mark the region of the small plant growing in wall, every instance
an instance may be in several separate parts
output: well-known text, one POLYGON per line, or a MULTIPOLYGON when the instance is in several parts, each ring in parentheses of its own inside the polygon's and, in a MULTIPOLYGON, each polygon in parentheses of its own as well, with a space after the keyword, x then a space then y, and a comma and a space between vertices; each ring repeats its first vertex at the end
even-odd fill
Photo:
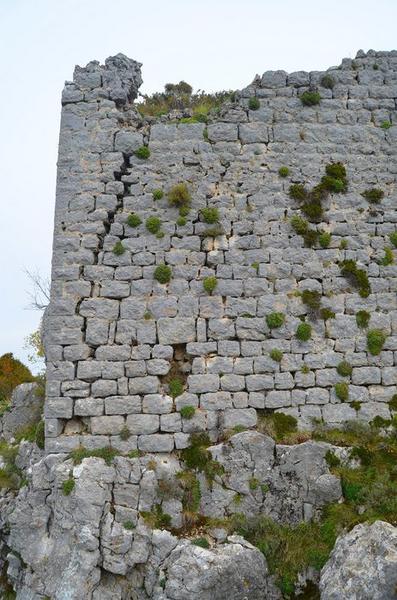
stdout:
POLYGON ((169 381, 168 388, 169 386, 169 392, 173 399, 183 394, 184 388, 183 383, 180 379, 174 378, 169 381))
POLYGON ((292 199, 299 201, 303 201, 307 198, 308 194, 307 190, 306 189, 303 184, 292 184, 289 189, 289 194, 292 199))
POLYGON ((329 319, 331 319, 335 318, 335 312, 330 309, 326 307, 320 309, 320 318, 325 321, 329 319))
POLYGON ((278 173, 280 177, 285 178, 289 175, 289 168, 285 166, 281 166, 283 167, 280 167, 278 173))
POLYGON ((185 226, 187 224, 187 220, 186 217, 180 216, 177 220, 176 222, 179 227, 185 226))
POLYGON ((145 224, 146 228, 150 233, 155 234, 159 232, 161 227, 161 221, 158 217, 152 216, 147 218, 145 224))
POLYGON ((346 361, 341 361, 337 366, 337 371, 340 376, 347 377, 351 375, 352 371, 352 366, 346 361))
POLYGON ((258 110, 260 107, 260 103, 259 99, 255 96, 249 99, 249 101, 248 105, 250 110, 258 110))
POLYGON ((387 338, 386 334, 382 330, 378 329, 373 329, 367 332, 367 348, 371 355, 379 355, 382 349, 387 338))
POLYGON ((135 213, 131 213, 127 218, 127 223, 131 228, 135 228, 139 226, 142 222, 141 218, 135 213))
POLYGON ((193 539, 192 538, 191 543, 194 545, 205 549, 209 549, 210 547, 210 545, 208 541, 205 537, 201 537, 193 539))
POLYGON ((363 269, 359 269, 355 261, 351 259, 341 261, 340 265, 341 274, 358 290, 361 297, 368 297, 371 291, 371 289, 368 278, 367 273, 363 269))
POLYGON ((218 282, 216 277, 214 276, 209 276, 203 279, 203 287, 206 292, 210 295, 211 295, 217 286, 218 282))
POLYGON ((270 358, 276 362, 281 362, 283 356, 283 352, 281 350, 277 349, 272 349, 270 353, 270 358))
POLYGON ((356 313, 356 322, 359 328, 367 328, 368 325, 370 320, 370 315, 369 311, 361 310, 356 313))
POLYGON ((320 80, 321 86, 327 89, 333 89, 333 88, 335 85, 335 81, 333 77, 329 74, 325 74, 320 80))
POLYGON ((124 426, 121 430, 119 435, 121 439, 121 440, 126 441, 131 437, 131 433, 128 427, 126 426, 124 426))
POLYGON ((190 405, 186 405, 188 406, 183 406, 180 410, 181 417, 188 420, 192 419, 196 411, 195 407, 190 405))
POLYGON ((332 238, 331 234, 328 232, 323 232, 319 235, 318 239, 320 246, 325 249, 328 248, 331 242, 331 238, 332 238))
POLYGON ((75 487, 75 481, 73 477, 69 477, 68 479, 63 482, 62 487, 62 491, 65 496, 69 496, 72 492, 75 487))
POLYGON ((392 125, 390 121, 386 121, 386 120, 382 122, 380 126, 383 129, 388 130, 392 125))
POLYGON ((150 151, 148 147, 146 146, 142 146, 136 150, 135 153, 134 153, 137 158, 144 160, 148 159, 150 156, 150 151))
POLYGON ((171 280, 172 274, 171 268, 167 265, 163 264, 159 264, 156 268, 154 272, 154 277, 159 283, 164 284, 168 283, 171 280))
POLYGON ((283 313, 279 312, 274 312, 272 313, 271 313, 266 316, 266 320, 267 326, 271 329, 275 329, 279 328, 284 324, 285 320, 285 316, 283 313))
POLYGON ((303 322, 298 325, 296 332, 296 336, 298 340, 304 342, 308 341, 311 337, 312 331, 311 325, 309 323, 303 322))
POLYGON ((163 198, 164 194, 163 190, 161 189, 155 189, 152 194, 154 200, 159 200, 163 198))
POLYGON ((378 204, 383 199, 384 195, 384 191, 378 188, 370 188, 366 190, 361 194, 368 202, 378 204))
POLYGON ((170 205, 176 207, 189 206, 191 200, 191 196, 188 188, 186 183, 182 182, 173 186, 169 191, 167 195, 168 199, 170 205))
POLYGON ((394 263, 394 258, 393 251, 390 247, 386 247, 384 251, 384 257, 378 263, 382 266, 386 266, 390 265, 394 263))
POLYGON ((393 246, 397 248, 397 231, 390 233, 389 236, 390 241, 393 245, 393 246))
POLYGON ((307 307, 312 317, 317 317, 321 306, 321 294, 316 290, 304 289, 301 296, 302 301, 307 307))
POLYGON ((208 207, 206 208, 202 208, 200 212, 204 222, 208 224, 214 224, 219 222, 219 212, 218 208, 212 207, 208 207))
POLYGON ((120 240, 118 241, 117 241, 113 248, 113 253, 117 256, 119 256, 125 253, 126 249, 120 240))
POLYGON ((320 103, 321 97, 319 93, 314 91, 305 91, 300 97, 301 103, 305 106, 312 106, 317 105, 320 103))
POLYGON ((337 384, 336 382, 334 389, 335 389, 335 393, 338 399, 339 399, 343 402, 347 401, 349 397, 349 387, 347 383, 345 382, 338 382, 337 384))

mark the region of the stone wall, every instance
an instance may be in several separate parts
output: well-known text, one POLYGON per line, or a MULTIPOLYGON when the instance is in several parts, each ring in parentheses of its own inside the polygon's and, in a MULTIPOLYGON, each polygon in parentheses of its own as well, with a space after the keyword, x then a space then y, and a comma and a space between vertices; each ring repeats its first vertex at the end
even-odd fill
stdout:
POLYGON ((337 424, 356 419, 390 418, 389 402, 397 390, 397 266, 381 264, 391 234, 397 229, 396 158, 397 124, 397 52, 361 52, 327 71, 336 85, 331 89, 321 85, 321 72, 266 72, 228 102, 208 124, 174 122, 168 117, 143 119, 133 105, 141 82, 140 65, 121 55, 75 70, 73 83, 66 83, 62 99, 52 279, 52 300, 45 319, 45 341, 47 360, 46 451, 67 452, 81 444, 90 449, 110 445, 121 451, 167 452, 187 446, 190 432, 207 430, 214 442, 224 429, 256 426, 259 410, 279 410, 297 417, 301 429, 311 428, 313 418, 337 424), (329 247, 307 247, 291 226, 290 217, 301 213, 299 203, 289 197, 289 185, 302 182, 308 189, 319 183, 328 163, 341 162, 347 168, 348 192, 329 194, 323 202, 325 216, 311 228, 332 233, 329 247), (352 258, 368 275, 372 293, 364 298, 341 273, 339 262, 352 258), (183 181, 192 197, 185 225, 166 197, 170 189, 183 181), (300 295, 304 289, 319 290, 323 307, 335 312, 335 318, 312 318, 300 295), (379 329, 387 336, 381 353, 373 356, 367 349, 367 331, 379 329), (162 285, 154 278, 155 268, 163 263, 172 268, 171 282, 162 285), (312 88, 322 95, 319 105, 305 107, 298 96, 312 88), (312 339, 299 342, 295 332, 303 319, 312 325, 312 339), (206 225, 201 210, 207 206, 219 209, 219 224, 206 225), (382 202, 372 205, 361 193, 374 187, 384 190, 382 202), (282 327, 270 329, 265 318, 272 312, 282 312, 286 319, 282 327), (185 384, 183 394, 173 398, 169 391, 170 380, 177 378, 185 384), (161 220, 160 234, 150 234, 144 223, 153 215, 161 220), (368 329, 357 327, 356 313, 363 309, 371 314, 368 329), (337 397, 334 384, 344 381, 349 384, 346 402, 337 397), (203 289, 203 279, 215 275, 218 284, 211 295, 203 289), (338 374, 337 365, 345 360, 353 367, 349 378, 338 374), (145 160, 134 155, 140 146, 148 146, 151 156, 145 160), (196 408, 192 418, 183 418, 179 412, 184 405, 196 408), (126 223, 131 212, 139 216, 142 224, 133 228, 126 223), (281 362, 273 361, 269 354, 274 348, 283 352, 281 362), (249 110, 250 98, 259 98, 259 109, 249 110), (279 177, 280 166, 290 169, 287 178, 279 177), (154 199, 153 191, 163 190, 163 198, 154 199), (121 242, 124 252, 115 253, 121 242))

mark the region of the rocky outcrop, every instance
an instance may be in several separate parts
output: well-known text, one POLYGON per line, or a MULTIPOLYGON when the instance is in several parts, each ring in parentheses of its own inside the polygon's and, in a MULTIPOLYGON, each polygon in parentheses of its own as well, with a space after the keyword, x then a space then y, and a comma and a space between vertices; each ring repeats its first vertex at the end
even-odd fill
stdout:
POLYGON ((43 408, 43 397, 40 396, 37 383, 24 383, 15 388, 12 394, 9 408, 5 411, 0 420, 0 434, 7 440, 11 439, 17 431, 40 420, 43 408))
POLYGON ((397 598, 397 528, 383 521, 377 521, 372 524, 360 524, 348 533, 339 537, 329 560, 322 570, 320 583, 321 595, 321 600, 392 600, 397 598))
MULTIPOLYGON (((25 461, 25 472, 30 484, 22 488, 14 500, 4 506, 4 528, 10 532, 4 538, 9 551, 9 575, 22 600, 29 591, 59 600, 106 598, 105 589, 112 590, 113 598, 125 598, 125 586, 132 586, 137 598, 180 599, 232 598, 236 600, 278 597, 268 576, 265 561, 260 552, 240 538, 229 535, 221 526, 206 534, 208 549, 193 545, 195 533, 175 535, 185 525, 183 485, 178 474, 186 473, 186 465, 175 456, 166 454, 137 457, 117 456, 108 464, 101 458, 85 458, 76 466, 68 454, 46 455, 32 465, 25 461), (125 583, 114 588, 117 577, 121 577, 125 583), (158 529, 172 526, 174 534, 158 529)), ((309 442, 294 446, 276 445, 270 437, 257 432, 243 432, 233 436, 226 442, 209 448, 209 452, 222 468, 210 486, 204 475, 196 474, 201 496, 197 509, 198 514, 226 518, 239 511, 247 515, 267 514, 287 523, 311 517, 328 501, 340 500, 341 492, 339 480, 329 472, 325 457, 329 444, 309 442)))

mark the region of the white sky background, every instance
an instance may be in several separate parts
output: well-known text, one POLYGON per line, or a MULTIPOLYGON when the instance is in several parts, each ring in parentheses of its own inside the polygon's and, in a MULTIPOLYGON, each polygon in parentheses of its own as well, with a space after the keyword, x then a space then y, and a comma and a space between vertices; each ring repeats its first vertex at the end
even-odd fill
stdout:
POLYGON ((188 81, 194 88, 209 91, 241 88, 251 82, 255 74, 268 70, 322 70, 339 63, 343 57, 354 57, 358 49, 390 50, 397 47, 397 0, 206 0, 63 0, 0 0, 0 207, 0 354, 10 352, 25 361, 24 338, 37 327, 41 314, 25 309, 29 302, 27 292, 31 287, 23 269, 37 270, 45 277, 50 271, 57 150, 61 91, 65 80, 71 80, 75 64, 84 65, 94 58, 103 62, 106 57, 121 52, 143 63, 143 93, 161 90, 166 82, 188 81))

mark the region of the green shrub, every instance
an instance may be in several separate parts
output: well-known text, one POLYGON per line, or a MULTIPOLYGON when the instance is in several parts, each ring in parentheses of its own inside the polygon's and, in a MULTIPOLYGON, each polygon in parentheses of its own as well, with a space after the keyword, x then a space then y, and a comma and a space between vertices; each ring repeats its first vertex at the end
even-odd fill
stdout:
POLYGON ((135 529, 135 526, 133 522, 129 520, 124 522, 123 523, 123 527, 127 530, 131 530, 135 529))
POLYGON ((316 245, 318 238, 318 233, 317 231, 313 229, 309 229, 306 234, 303 235, 304 245, 307 247, 312 247, 316 245))
POLYGON ((179 218, 178 216, 177 222, 176 220, 177 225, 181 227, 186 225, 187 221, 186 217, 180 216, 179 218))
POLYGON ((320 82, 322 87, 329 89, 333 89, 335 82, 334 78, 329 74, 326 74, 321 78, 320 82))
POLYGON ((75 481, 72 476, 70 478, 64 481, 62 485, 62 491, 65 496, 66 496, 70 495, 73 490, 75 486, 75 481))
POLYGON ((188 406, 183 406, 180 410, 181 417, 188 420, 192 419, 196 411, 195 407, 190 405, 186 405, 188 406))
POLYGON ((207 481, 211 483, 214 480, 215 476, 223 472, 223 468, 217 461, 213 460, 210 452, 206 449, 212 444, 207 433, 194 433, 190 435, 190 446, 182 450, 181 457, 189 469, 196 469, 199 471, 204 473, 207 481))
POLYGON ((279 168, 278 173, 280 177, 284 178, 288 176, 289 174, 289 168, 285 166, 283 166, 279 168))
POLYGON ((342 180, 340 181, 345 181, 347 176, 347 174, 345 166, 341 162, 337 162, 335 163, 329 163, 326 167, 326 175, 327 175, 332 178, 342 180))
POLYGON ((383 331, 379 329, 374 329, 367 332, 367 348, 371 355, 379 355, 383 347, 387 337, 383 331))
POLYGON ((380 126, 381 128, 386 130, 392 127, 392 125, 390 121, 386 121, 386 120, 382 122, 380 126))
POLYGON ((392 244, 397 248, 397 231, 396 231, 389 234, 389 238, 392 244))
POLYGON ((393 411, 397 411, 397 394, 394 394, 388 404, 389 405, 389 409, 393 411))
POLYGON ((306 235, 309 229, 309 226, 307 221, 301 217, 297 215, 294 215, 291 219, 290 223, 295 232, 299 235, 306 235))
POLYGON ((170 380, 168 385, 169 387, 169 392, 173 399, 183 394, 184 390, 184 386, 182 381, 179 379, 175 378, 170 380))
POLYGON ((321 294, 316 290, 304 289, 301 296, 302 301, 308 308, 310 312, 314 315, 316 315, 320 309, 321 305, 321 294))
POLYGON ((339 466, 341 462, 339 458, 337 457, 333 451, 329 450, 328 449, 325 455, 325 459, 327 463, 330 468, 335 468, 339 466))
POLYGON ((336 396, 342 401, 345 402, 348 400, 349 396, 349 387, 347 383, 345 382, 337 382, 334 387, 336 396))
POLYGON ((350 404, 351 408, 352 408, 358 412, 361 408, 361 402, 356 400, 357 401, 352 401, 350 404))
POLYGON ((281 362, 283 356, 283 352, 281 350, 277 349, 272 349, 270 353, 270 358, 276 362, 281 362))
POLYGON ((352 366, 346 361, 341 361, 337 366, 337 370, 338 374, 344 377, 350 376, 352 373, 352 366))
POLYGON ((172 206, 180 207, 189 205, 191 200, 191 196, 188 188, 186 183, 182 182, 173 186, 169 191, 167 195, 169 203, 172 206))
POLYGON ((384 256, 380 261, 380 265, 385 266, 386 266, 390 265, 394 263, 394 258, 393 251, 390 247, 386 247, 384 256))
POLYGON ((364 297, 368 297, 371 290, 367 274, 363 269, 359 269, 355 261, 351 259, 341 261, 340 265, 341 274, 352 283, 353 286, 359 290, 360 296, 364 297))
POLYGON ((252 476, 249 480, 249 487, 251 491, 254 491, 258 489, 260 484, 260 482, 257 478, 253 477, 252 476))
POLYGON ((311 337, 312 329, 310 324, 305 322, 303 322, 298 325, 296 332, 296 335, 297 339, 304 342, 309 340, 311 337))
POLYGON ((316 201, 305 202, 301 207, 302 211, 308 219, 315 222, 320 221, 323 215, 323 208, 320 201, 314 200, 316 201))
POLYGON ((348 240, 344 239, 342 239, 340 243, 339 248, 342 250, 347 249, 348 245, 348 240))
POLYGON ((272 313, 271 313, 266 316, 266 320, 267 326, 271 329, 279 328, 280 327, 284 324, 285 320, 285 316, 283 313, 279 312, 274 312, 272 313))
POLYGON ((214 224, 218 222, 219 222, 219 212, 218 208, 212 207, 208 207, 201 209, 200 213, 201 213, 204 222, 208 224, 214 224))
POLYGON ((144 519, 149 527, 153 529, 165 529, 170 527, 172 519, 170 515, 163 512, 162 506, 158 504, 153 507, 151 511, 141 511, 141 514, 144 519))
POLYGON ((210 545, 208 541, 205 537, 200 537, 198 538, 192 539, 191 542, 193 545, 206 549, 210 548, 210 545))
POLYGON ((321 97, 319 93, 318 92, 310 91, 305 91, 300 97, 301 103, 305 106, 312 106, 317 105, 320 103, 321 97))
POLYGON ((321 319, 325 321, 329 319, 335 318, 335 312, 330 309, 326 307, 320 309, 320 315, 321 319))
POLYGON ((379 65, 375 63, 374 62, 373 67, 372 65, 373 70, 377 70, 379 69, 379 65))
POLYGON ((43 420, 37 424, 37 425, 35 429, 35 442, 37 446, 41 449, 44 449, 45 445, 45 424, 43 420))
POLYGON ((291 415, 286 414, 281 412, 274 412, 272 415, 272 419, 275 431, 276 437, 279 439, 281 439, 288 435, 297 431, 297 419, 291 415))
POLYGON ((80 464, 83 459, 91 457, 102 458, 106 463, 106 464, 110 465, 115 457, 120 454, 115 448, 109 447, 91 450, 86 449, 84 446, 80 446, 80 447, 72 451, 70 455, 75 465, 76 464, 80 464))
POLYGON ((299 201, 304 201, 308 197, 308 193, 306 189, 303 184, 292 184, 289 189, 289 196, 293 199, 299 201))
POLYGON ((184 205, 179 208, 179 214, 181 217, 185 217, 189 214, 190 210, 190 208, 188 205, 184 205))
POLYGON ((126 426, 124 426, 121 430, 119 435, 121 439, 121 440, 126 441, 131 437, 131 433, 130 429, 126 426))
POLYGON ((359 328, 365 328, 367 327, 370 320, 370 313, 364 310, 361 310, 356 313, 356 322, 359 328))
POLYGON ((156 268, 154 272, 154 277, 159 283, 164 284, 168 283, 171 280, 172 272, 171 268, 167 265, 163 264, 159 264, 156 268))
POLYGON ((153 199, 155 200, 159 200, 163 198, 164 194, 164 193, 162 189, 155 189, 153 192, 153 199))
POLYGON ((146 228, 150 233, 155 234, 159 232, 161 227, 161 221, 158 217, 152 216, 147 218, 145 224, 146 228))
POLYGON ((211 295, 217 286, 218 282, 216 277, 214 276, 209 276, 203 279, 203 287, 206 292, 211 295))
POLYGON ((331 235, 329 232, 323 232, 319 235, 318 239, 320 246, 325 249, 326 248, 328 248, 330 244, 332 236, 331 235))
POLYGON ((126 249, 123 245, 121 241, 117 241, 113 248, 113 253, 117 256, 119 256, 125 253, 126 249))
POLYGON ((366 190, 361 194, 365 199, 371 203, 379 203, 384 196, 384 191, 378 188, 371 188, 366 190))
POLYGON ((149 158, 150 156, 150 151, 148 147, 146 146, 141 146, 141 147, 137 149, 134 153, 137 158, 145 160, 149 158))
POLYGON ((142 222, 142 221, 138 214, 132 213, 127 217, 127 223, 131 228, 135 228, 139 226, 142 222))
POLYGON ((260 102, 258 98, 254 96, 249 99, 249 101, 248 105, 250 110, 258 110, 260 107, 260 102))

